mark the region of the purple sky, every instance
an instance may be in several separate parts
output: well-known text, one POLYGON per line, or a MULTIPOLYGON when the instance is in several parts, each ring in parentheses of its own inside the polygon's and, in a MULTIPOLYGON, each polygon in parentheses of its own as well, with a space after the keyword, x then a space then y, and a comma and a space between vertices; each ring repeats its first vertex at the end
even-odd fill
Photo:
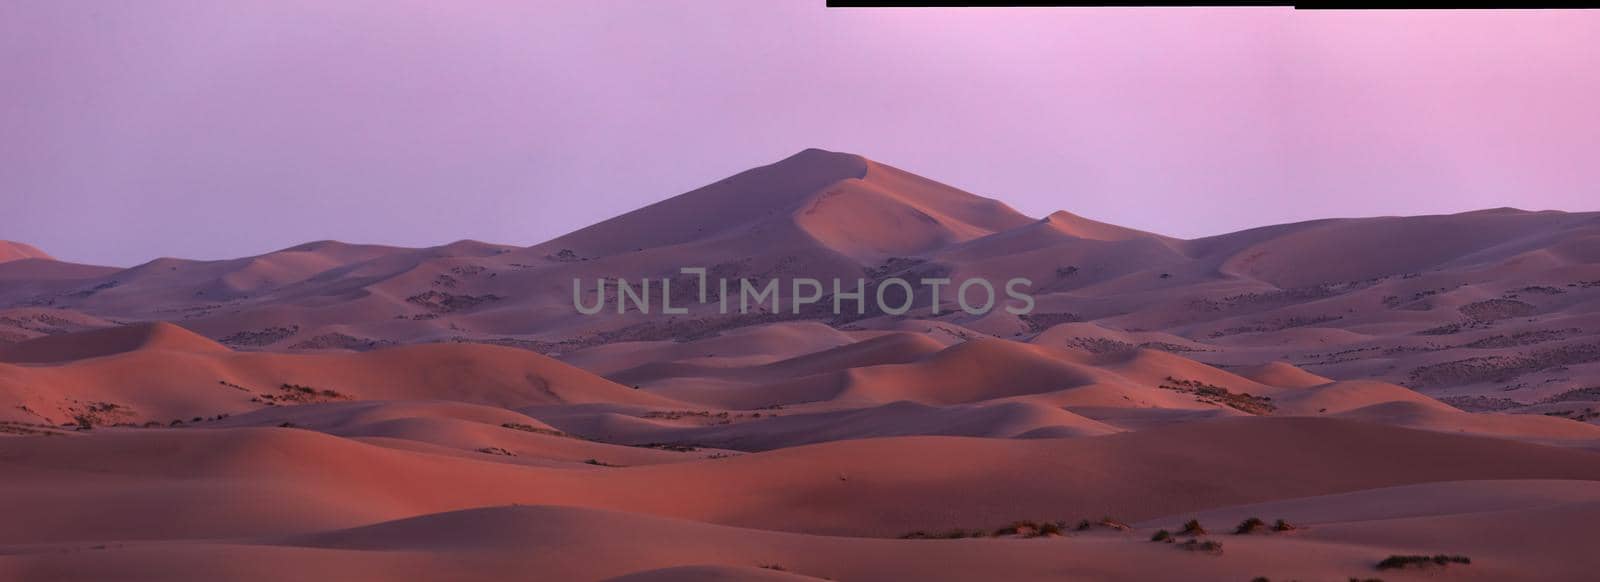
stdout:
POLYGON ((1589 210, 1600 208, 1600 118, 1592 107, 1600 88, 1600 12, 1309 13, 1286 10, 826 10, 820 0, 487 2, 277 0, 94 2, 11 0, 0 4, 0 238, 26 241, 67 260, 129 266, 158 256, 232 258, 324 238, 420 246, 469 238, 520 245, 536 242, 810 147, 856 152, 1008 203, 1037 217, 1059 208, 1098 219, 1186 238, 1318 217, 1451 212, 1495 206, 1589 210))

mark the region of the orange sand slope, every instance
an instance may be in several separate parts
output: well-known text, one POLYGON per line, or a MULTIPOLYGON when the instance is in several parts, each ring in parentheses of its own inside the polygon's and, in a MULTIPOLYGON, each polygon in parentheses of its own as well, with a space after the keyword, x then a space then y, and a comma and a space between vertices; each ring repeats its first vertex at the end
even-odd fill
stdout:
MULTIPOLYGON (((0 242, 0 516, 0 580, 757 580, 1537 580, 1589 580, 1600 561, 1588 547, 1600 497, 1600 215, 1497 209, 1456 215, 1320 220, 1184 241, 1059 212, 1040 218, 859 156, 810 150, 529 248, 463 241, 425 250, 324 241, 222 262, 164 258, 126 269, 64 263, 26 245, 0 242), (668 277, 688 265, 730 278, 1031 278, 1036 311, 972 316, 922 295, 909 313, 717 313, 714 301, 682 315, 573 311, 571 279, 668 277), (1469 557, 1384 569, 1385 557, 1416 554, 1469 557), (1209 531, 1182 531, 1191 517, 1209 531)), ((674 298, 694 297, 695 281, 674 282, 674 298)))
POLYGON ((1288 386, 1273 386, 1160 351, 1105 355, 998 340, 976 340, 944 347, 883 335, 767 363, 686 369, 759 393, 776 382, 836 388, 788 390, 785 404, 754 409, 675 399, 622 385, 525 350, 483 345, 428 345, 314 354, 239 353, 168 323, 53 335, 0 350, 6 398, 32 398, 0 426, 20 436, 0 440, 0 512, 17 517, 0 526, 0 573, 14 578, 279 579, 286 575, 381 580, 419 571, 449 579, 487 579, 530 570, 563 579, 969 579, 991 575, 1044 580, 1072 574, 1135 581, 1182 571, 1204 579, 1246 579, 1259 575, 1316 579, 1368 575, 1390 553, 1470 553, 1477 563, 1453 566, 1452 579, 1564 579, 1593 565, 1578 547, 1531 546, 1517 535, 1559 539, 1578 533, 1600 498, 1599 428, 1565 418, 1463 412, 1401 387, 1374 381, 1302 385, 1309 375, 1277 365, 1249 374, 1288 386), (1193 514, 1211 524, 1226 550, 1219 556, 1146 540, 1193 514), (895 539, 916 532, 992 532, 1018 520, 1066 523, 1062 536, 945 540, 895 539), (1257 514, 1302 525, 1292 533, 1226 536, 1230 524, 1257 514), (1173 389, 1169 378, 1220 386, 1269 401, 1225 399, 1173 389), (1074 526, 1105 515, 1138 526, 1129 531, 1074 526), (1514 532, 1452 537, 1453 528, 1487 528, 1509 520, 1514 532), (1530 576, 1540 560, 1559 559, 1563 566, 1530 576), (630 558, 606 559, 626 546, 630 558))

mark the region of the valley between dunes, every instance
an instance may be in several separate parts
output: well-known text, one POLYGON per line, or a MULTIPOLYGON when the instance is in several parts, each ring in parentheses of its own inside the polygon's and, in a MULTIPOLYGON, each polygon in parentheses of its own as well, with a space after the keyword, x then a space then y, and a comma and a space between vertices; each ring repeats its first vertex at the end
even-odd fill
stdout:
POLYGON ((855 155, 810 150, 529 248, 465 241, 425 250, 319 241, 259 256, 214 262, 164 258, 127 269, 65 263, 20 242, 0 247, 0 580, 1136 580, 1586 580, 1600 572, 1600 557, 1589 549, 1600 505, 1600 215, 1501 209, 1447 216, 1329 219, 1184 241, 1059 213, 1035 220, 1003 205, 855 155), (911 312, 723 314, 699 304, 683 315, 608 310, 590 318, 572 309, 572 278, 673 278, 685 265, 740 278, 1029 277, 1035 312, 973 315, 919 298, 911 312), (1470 557, 1383 568, 1385 558, 1410 555, 1470 557))

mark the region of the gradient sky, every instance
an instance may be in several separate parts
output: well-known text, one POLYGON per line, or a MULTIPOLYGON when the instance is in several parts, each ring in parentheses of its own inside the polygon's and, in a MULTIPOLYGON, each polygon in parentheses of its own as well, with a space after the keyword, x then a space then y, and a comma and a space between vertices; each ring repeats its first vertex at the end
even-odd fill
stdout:
POLYGON ((0 4, 0 238, 29 242, 66 260, 127 266, 160 256, 219 258, 249 255, 319 239, 424 246, 465 238, 528 245, 811 147, 858 153, 1007 203, 1035 217, 1060 208, 1101 220, 1187 238, 1319 217, 1453 212, 1488 207, 1595 210, 1600 179, 1600 12, 1297 12, 1287 9, 827 10, 821 0, 487 2, 276 0, 93 2, 10 0, 0 4))

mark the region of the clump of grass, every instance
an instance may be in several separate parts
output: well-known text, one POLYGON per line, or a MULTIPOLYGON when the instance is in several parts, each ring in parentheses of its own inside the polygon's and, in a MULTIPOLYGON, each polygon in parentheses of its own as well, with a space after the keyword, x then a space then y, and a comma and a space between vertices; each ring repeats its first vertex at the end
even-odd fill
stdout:
POLYGON ((1376 567, 1380 570, 1401 569, 1415 567, 1420 568, 1441 567, 1456 564, 1468 565, 1472 562, 1467 556, 1438 554, 1433 556, 1421 555, 1392 555, 1379 562, 1376 567))
POLYGON ((591 458, 584 461, 585 464, 608 467, 619 467, 620 465, 611 464, 594 458, 591 458))
POLYGON ((1162 542, 1171 543, 1174 541, 1173 536, 1168 530, 1161 529, 1153 534, 1150 541, 1155 542, 1162 542))
POLYGON ((1191 519, 1184 524, 1182 529, 1178 533, 1178 535, 1199 536, 1207 534, 1207 530, 1203 527, 1197 519, 1191 519))
POLYGON ((1028 520, 1021 520, 1013 523, 1005 527, 995 530, 993 535, 997 537, 1014 535, 1027 538, 1040 537, 1054 535, 1061 535, 1063 528, 1061 523, 1047 522, 1041 523, 1028 520))
POLYGON ((1213 554, 1222 554, 1222 542, 1208 540, 1203 542, 1196 539, 1191 539, 1179 545, 1183 550, 1213 554))
POLYGON ((504 423, 500 426, 504 428, 537 434, 577 439, 582 441, 587 439, 557 430, 538 427, 522 423, 504 423))
POLYGON ((1250 517, 1239 524, 1236 528, 1234 534, 1241 535, 1255 533, 1261 531, 1266 528, 1265 522, 1259 518, 1255 517, 1250 517))
POLYGON ((1120 531, 1131 531, 1132 527, 1125 523, 1108 516, 1092 522, 1086 519, 1079 521, 1075 527, 1075 531, 1088 531, 1097 526, 1120 531))
POLYGON ((1276 520, 1272 527, 1272 531, 1280 532, 1291 531, 1299 528, 1281 518, 1276 520))
POLYGON ((1066 523, 1062 522, 1020 520, 995 530, 979 529, 968 530, 959 528, 947 530, 943 532, 930 532, 923 529, 900 535, 899 539, 957 539, 1014 536, 1026 538, 1051 537, 1064 535, 1066 523))
POLYGON ((937 533, 926 536, 927 539, 961 539, 969 537, 981 537, 985 533, 981 530, 975 530, 971 532, 963 529, 952 529, 941 533, 937 533))

